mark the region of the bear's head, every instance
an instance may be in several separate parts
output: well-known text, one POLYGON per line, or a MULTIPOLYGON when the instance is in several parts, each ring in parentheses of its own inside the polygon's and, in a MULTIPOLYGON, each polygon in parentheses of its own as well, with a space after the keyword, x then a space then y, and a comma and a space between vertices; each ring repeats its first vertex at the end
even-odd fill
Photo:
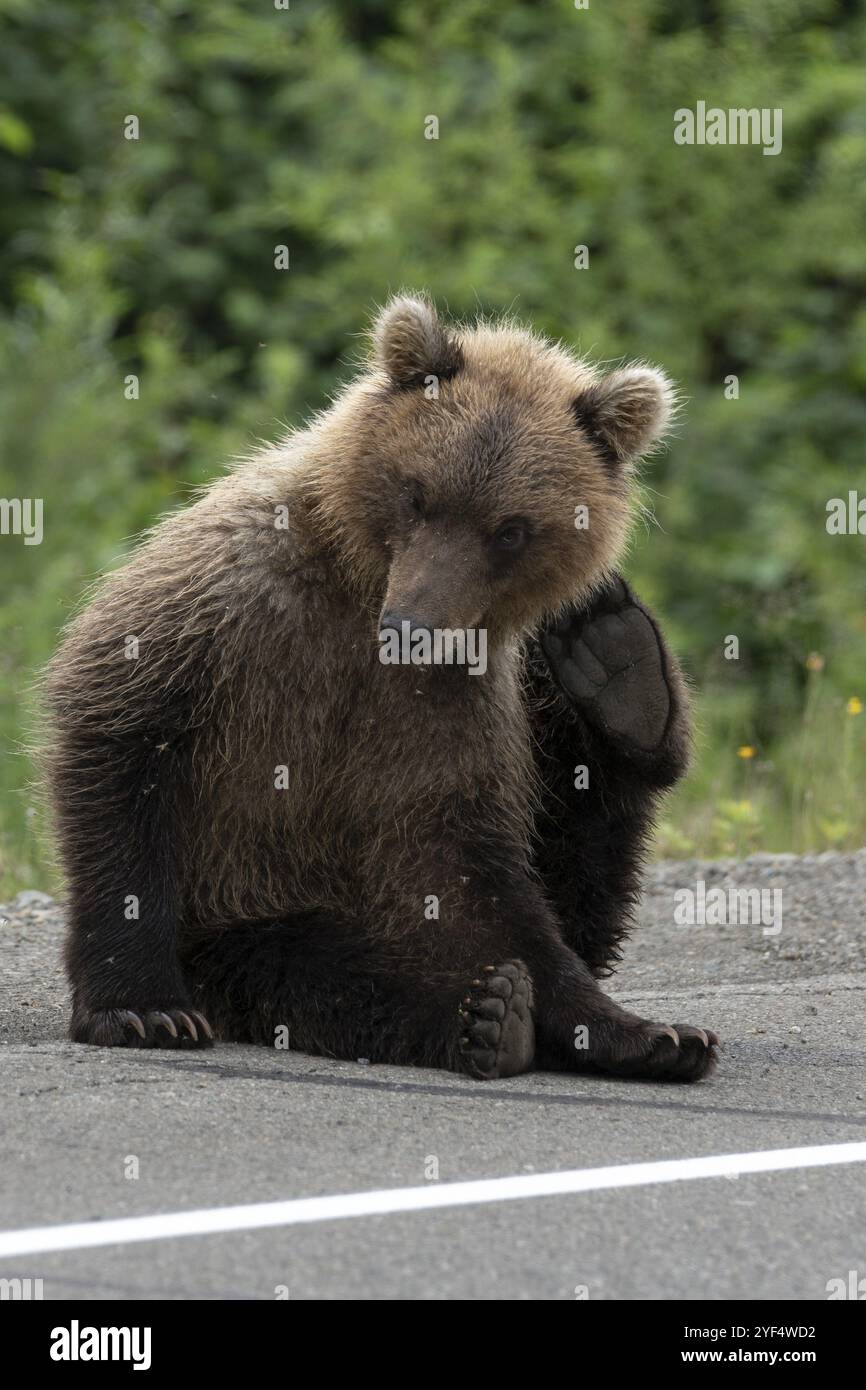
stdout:
POLYGON ((441 322, 433 306, 423 298, 402 296, 392 300, 374 323, 372 364, 328 412, 314 509, 349 577, 384 627, 402 623, 433 629, 486 628, 491 641, 517 637, 566 604, 587 595, 616 565, 627 540, 632 511, 631 486, 635 463, 666 433, 675 397, 667 379, 659 370, 636 364, 605 375, 564 348, 506 322, 454 328, 441 322))

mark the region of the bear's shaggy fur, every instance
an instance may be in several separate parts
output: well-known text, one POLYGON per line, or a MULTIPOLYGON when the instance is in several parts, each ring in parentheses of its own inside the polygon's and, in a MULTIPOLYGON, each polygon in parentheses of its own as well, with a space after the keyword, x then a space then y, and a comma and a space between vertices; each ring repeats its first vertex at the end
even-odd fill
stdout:
POLYGON ((102 1045, 203 1046, 217 1037, 271 1043, 286 1028, 290 1047, 333 1056, 439 1066, 492 1078, 538 1066, 695 1080, 711 1068, 718 1040, 700 1029, 651 1023, 619 1009, 596 982, 612 968, 635 901, 641 855, 658 796, 684 769, 689 744, 685 687, 654 621, 615 572, 629 532, 633 464, 666 432, 673 394, 661 372, 639 365, 604 376, 587 363, 509 323, 447 327, 424 298, 398 297, 377 318, 371 361, 325 413, 212 485, 191 507, 167 516, 70 625, 45 681, 54 730, 46 766, 69 888, 68 970, 73 992, 72 1038, 102 1045), (382 664, 379 627, 409 631, 484 629, 489 647, 485 674, 448 664, 382 664))

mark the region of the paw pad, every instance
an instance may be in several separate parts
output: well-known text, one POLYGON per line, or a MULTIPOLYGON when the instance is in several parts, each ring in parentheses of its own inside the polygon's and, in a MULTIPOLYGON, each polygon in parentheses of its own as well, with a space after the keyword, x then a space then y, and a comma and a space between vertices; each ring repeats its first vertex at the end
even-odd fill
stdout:
POLYGON ((563 692, 613 734, 648 750, 657 747, 664 735, 670 713, 671 701, 660 638, 651 619, 636 601, 619 578, 586 609, 571 609, 556 625, 540 635, 541 644, 553 675, 563 692))
POLYGON ((495 1079, 525 1072, 531 1067, 535 1053, 532 982, 526 968, 521 961, 508 961, 501 965, 484 967, 479 979, 474 980, 460 1007, 462 1029, 459 1043, 461 1064, 468 1073, 480 1079, 495 1079))

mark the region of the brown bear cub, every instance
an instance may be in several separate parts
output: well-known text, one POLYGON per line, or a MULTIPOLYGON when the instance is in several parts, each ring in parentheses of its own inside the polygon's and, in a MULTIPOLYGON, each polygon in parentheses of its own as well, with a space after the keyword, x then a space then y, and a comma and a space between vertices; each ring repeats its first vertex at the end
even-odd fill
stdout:
POLYGON ((647 1021, 618 1007, 597 983, 614 965, 635 904, 642 853, 659 795, 684 772, 689 739, 685 686, 656 623, 615 570, 628 534, 633 465, 666 431, 673 395, 662 373, 639 365, 605 374, 511 323, 448 327, 424 299, 397 297, 377 319, 371 362, 323 415, 213 484, 190 508, 168 515, 72 623, 46 677, 55 734, 46 761, 69 888, 68 970, 73 992, 72 1039, 99 1045, 201 1047, 218 1038, 274 1044, 339 1058, 442 1067, 489 1079, 538 1068, 694 1081, 713 1067, 718 1040, 708 1029, 647 1021))

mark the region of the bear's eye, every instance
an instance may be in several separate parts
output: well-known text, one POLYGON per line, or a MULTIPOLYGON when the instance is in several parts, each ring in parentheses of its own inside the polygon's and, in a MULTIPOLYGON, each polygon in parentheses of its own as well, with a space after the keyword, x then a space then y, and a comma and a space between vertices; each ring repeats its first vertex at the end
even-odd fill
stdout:
POLYGON ((528 538, 528 529, 524 522, 514 520, 506 523, 493 535, 491 542, 495 550, 501 553, 513 554, 523 548, 528 538))

